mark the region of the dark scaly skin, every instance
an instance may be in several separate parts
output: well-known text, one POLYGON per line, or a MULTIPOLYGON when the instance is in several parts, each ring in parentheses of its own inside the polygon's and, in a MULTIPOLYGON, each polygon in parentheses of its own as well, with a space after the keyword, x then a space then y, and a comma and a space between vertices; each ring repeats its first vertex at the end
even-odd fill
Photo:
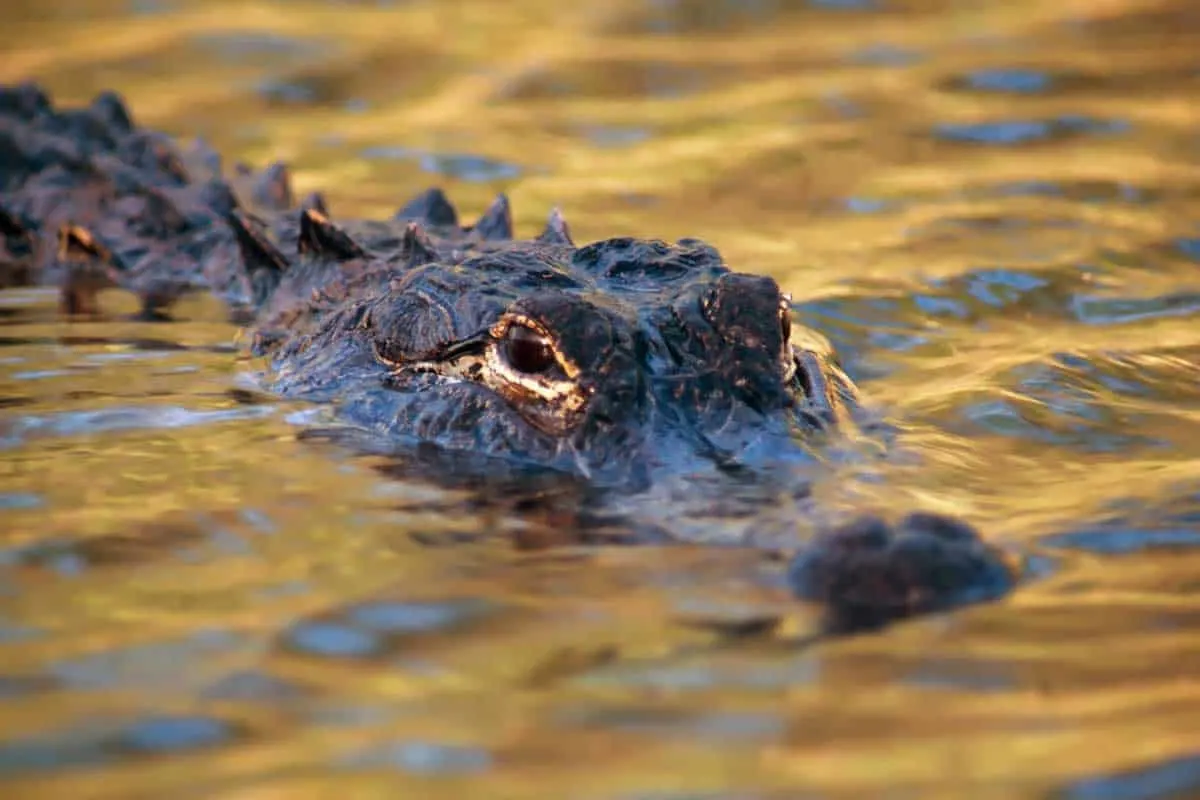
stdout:
MULTIPOLYGON (((331 406, 338 420, 374 442, 467 451, 580 476, 592 485, 636 493, 664 475, 769 465, 780 453, 797 452, 797 440, 837 429, 856 409, 856 392, 821 336, 792 323, 789 301, 773 279, 732 271, 714 248, 696 239, 673 243, 620 237, 577 247, 557 210, 535 240, 514 241, 511 210, 502 195, 475 224, 465 225, 440 190, 428 190, 385 221, 333 221, 319 194, 295 202, 285 166, 276 163, 259 174, 239 165, 226 175, 216 154, 201 145, 182 151, 164 135, 136 127, 118 95, 103 93, 84 109, 55 109, 38 86, 0 87, 0 285, 59 285, 64 313, 97 314, 97 291, 116 286, 137 294, 144 318, 167 319, 172 302, 189 291, 211 291, 253 332, 252 350, 271 364, 262 385, 278 395, 331 406)), ((893 525, 871 516, 822 532, 795 555, 789 575, 798 596, 825 604, 834 629, 862 629, 900 617, 997 597, 1012 587, 1013 573, 975 531, 959 521, 918 512, 893 525)))

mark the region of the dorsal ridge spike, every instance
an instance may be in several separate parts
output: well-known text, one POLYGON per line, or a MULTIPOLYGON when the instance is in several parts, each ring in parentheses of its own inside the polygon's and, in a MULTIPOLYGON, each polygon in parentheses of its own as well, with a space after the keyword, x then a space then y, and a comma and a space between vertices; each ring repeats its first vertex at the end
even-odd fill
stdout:
POLYGON ((254 216, 236 208, 228 217, 229 224, 233 228, 237 242, 248 272, 252 272, 264 269, 280 275, 288 269, 288 261, 268 239, 262 229, 260 221, 254 216))
POLYGON ((301 210, 314 210, 326 217, 330 216, 327 203, 322 193, 318 191, 313 191, 304 197, 300 203, 301 210))
POLYGON ((68 223, 60 226, 58 233, 58 257, 61 261, 96 259, 108 261, 110 256, 106 248, 99 244, 86 228, 68 223))
POLYGON ((256 179, 252 188, 253 201, 264 208, 275 211, 285 211, 293 206, 293 194, 290 170, 287 164, 281 161, 277 161, 268 165, 256 179))
POLYGON ((504 241, 512 240, 514 235, 511 207, 507 194, 500 193, 471 229, 483 240, 504 241))
POLYGON ((122 97, 114 91, 105 90, 95 96, 90 105, 91 111, 107 125, 110 130, 118 134, 126 134, 134 130, 135 126, 131 114, 122 97))
POLYGON ((436 259, 436 248, 420 223, 412 221, 406 225, 401 247, 401 252, 406 261, 412 266, 429 262, 436 259))
POLYGON ((305 208, 300 215, 300 227, 297 248, 299 254, 331 258, 341 261, 346 261, 365 256, 366 251, 337 226, 322 212, 312 208, 305 208))
POLYGON ((431 187, 411 200, 395 213, 393 219, 400 220, 416 221, 432 227, 458 227, 458 212, 440 187, 431 187))
POLYGON ((555 206, 551 211, 545 227, 537 240, 545 243, 567 245, 574 248, 575 244, 571 236, 569 226, 559 207, 555 206))

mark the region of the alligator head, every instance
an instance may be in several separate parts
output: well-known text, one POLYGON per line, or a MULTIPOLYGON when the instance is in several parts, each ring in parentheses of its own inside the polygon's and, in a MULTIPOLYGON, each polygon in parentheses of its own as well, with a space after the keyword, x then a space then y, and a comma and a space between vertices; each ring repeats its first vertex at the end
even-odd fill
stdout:
POLYGON ((320 196, 295 204, 286 166, 274 164, 258 176, 241 166, 224 176, 215 152, 179 152, 166 136, 138 127, 119 96, 107 91, 83 109, 57 109, 36 84, 0 87, 1 257, 37 280, 60 284, 65 311, 98 314, 97 291, 117 285, 140 294, 146 318, 159 318, 185 292, 209 288, 257 331, 258 351, 272 356, 266 386, 280 394, 332 404, 340 421, 369 432, 380 442, 425 442, 580 474, 602 484, 623 483, 696 463, 744 463, 784 450, 805 432, 835 426, 853 396, 852 384, 837 367, 827 342, 794 322, 788 300, 772 278, 733 272, 714 248, 695 238, 673 243, 617 237, 577 248, 557 211, 536 239, 515 240, 510 209, 503 196, 473 225, 460 225, 458 212, 438 189, 428 190, 385 221, 332 222, 320 196))
MULTIPOLYGON (((666 242, 617 237, 577 248, 557 211, 540 237, 513 241, 509 226, 490 224, 509 215, 502 196, 477 225, 465 229, 407 216, 354 238, 316 210, 302 211, 295 236, 300 261, 289 282, 286 273, 259 330, 258 351, 272 357, 266 387, 285 396, 333 402, 339 419, 391 442, 422 442, 578 473, 597 483, 641 482, 662 470, 680 471, 699 461, 721 465, 744 463, 786 449, 809 432, 837 426, 855 393, 822 337, 794 322, 790 301, 772 278, 731 271, 715 248, 696 239, 666 242)), ((414 204, 458 216, 435 189, 414 204)), ((243 240, 262 250, 271 246, 253 232, 243 240)))

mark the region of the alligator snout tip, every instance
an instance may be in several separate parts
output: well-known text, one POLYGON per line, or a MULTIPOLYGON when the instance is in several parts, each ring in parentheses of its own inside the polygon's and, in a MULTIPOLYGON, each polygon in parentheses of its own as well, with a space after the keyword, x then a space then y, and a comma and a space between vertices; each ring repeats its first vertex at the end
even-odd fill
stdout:
POLYGON ((788 581, 795 596, 822 605, 828 628, 835 633, 875 629, 903 618, 942 611, 1001 598, 1015 587, 1018 575, 1001 550, 985 541, 975 529, 959 519, 928 512, 913 512, 894 524, 874 515, 865 515, 820 531, 793 556, 788 571, 788 581))

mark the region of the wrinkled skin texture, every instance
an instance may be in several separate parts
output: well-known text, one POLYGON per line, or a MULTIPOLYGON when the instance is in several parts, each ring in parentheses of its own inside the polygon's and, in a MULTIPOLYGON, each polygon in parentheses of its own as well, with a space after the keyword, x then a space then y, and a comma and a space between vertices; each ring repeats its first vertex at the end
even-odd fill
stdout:
POLYGON ((336 401, 341 417, 390 439, 413 439, 451 448, 489 452, 584 475, 600 485, 645 484, 660 470, 675 471, 695 460, 732 463, 750 450, 786 447, 796 433, 835 424, 853 395, 850 383, 830 360, 827 349, 802 348, 784 337, 790 324, 786 303, 772 279, 731 273, 708 245, 614 239, 578 249, 566 242, 480 242, 467 247, 382 253, 363 266, 357 258, 341 265, 353 278, 324 287, 317 299, 264 316, 256 347, 276 365, 268 386, 285 396, 336 401))
MULTIPOLYGON (((44 283, 60 286, 63 312, 98 314, 97 291, 116 286, 136 293, 146 319, 168 319, 171 303, 190 290, 214 292, 253 333, 252 349, 269 363, 261 385, 279 395, 330 407, 337 422, 379 448, 429 446, 577 476, 593 487, 637 493, 665 477, 699 472, 761 470, 803 455, 805 445, 853 421, 856 392, 821 336, 793 323, 789 300, 771 278, 733 271, 714 248, 698 240, 663 241, 616 238, 577 247, 557 210, 537 239, 515 241, 509 204, 502 195, 475 224, 465 225, 440 190, 428 190, 385 221, 332 221, 320 195, 295 202, 285 165, 275 164, 258 174, 240 165, 225 175, 218 156, 200 143, 184 151, 162 134, 138 128, 118 95, 103 93, 86 109, 56 109, 37 86, 0 87, 0 286, 44 283)), ((789 576, 798 596, 826 604, 832 629, 859 630, 912 614, 993 598, 1009 590, 1013 574, 972 529, 957 521, 918 512, 893 525, 871 516, 822 531, 794 556, 789 576)))

